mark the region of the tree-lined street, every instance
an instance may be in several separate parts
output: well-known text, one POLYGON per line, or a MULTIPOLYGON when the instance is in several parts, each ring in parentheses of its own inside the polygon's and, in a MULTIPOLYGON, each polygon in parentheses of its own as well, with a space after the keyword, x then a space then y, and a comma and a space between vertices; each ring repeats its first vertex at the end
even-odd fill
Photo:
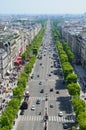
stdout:
POLYGON ((42 130, 46 129, 45 126, 47 127, 47 130, 51 130, 54 129, 54 130, 58 129, 63 130, 63 123, 67 123, 69 128, 73 121, 74 123, 75 118, 73 114, 70 98, 67 90, 64 84, 63 83, 63 78, 62 71, 60 63, 58 54, 56 50, 56 48, 52 35, 51 28, 49 20, 47 26, 47 27, 44 38, 43 37, 43 42, 38 54, 38 56, 41 55, 42 57, 41 59, 37 58, 34 68, 33 73, 32 71, 31 76, 29 79, 27 90, 29 90, 30 94, 29 103, 28 109, 24 111, 24 115, 19 115, 18 121, 18 125, 16 130, 29 130, 27 129, 34 130, 42 130), (38 105, 36 102, 39 98, 40 102, 38 105), (46 118, 46 114, 48 115, 48 119, 44 120, 46 118), (32 110, 33 105, 34 105, 34 109, 32 110), (43 90, 43 92, 40 91, 43 90), (62 113, 62 115, 59 114, 62 113))

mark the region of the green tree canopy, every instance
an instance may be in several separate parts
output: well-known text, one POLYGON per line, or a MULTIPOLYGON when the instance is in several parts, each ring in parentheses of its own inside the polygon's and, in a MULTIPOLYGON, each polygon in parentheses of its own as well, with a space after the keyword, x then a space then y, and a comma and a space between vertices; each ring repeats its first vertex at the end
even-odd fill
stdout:
POLYGON ((66 83, 68 84, 74 82, 72 83, 77 83, 77 74, 72 73, 70 74, 66 77, 66 83))
POLYGON ((76 83, 70 83, 72 84, 68 84, 67 87, 70 94, 70 95, 75 96, 77 95, 78 97, 80 94, 80 86, 76 83))

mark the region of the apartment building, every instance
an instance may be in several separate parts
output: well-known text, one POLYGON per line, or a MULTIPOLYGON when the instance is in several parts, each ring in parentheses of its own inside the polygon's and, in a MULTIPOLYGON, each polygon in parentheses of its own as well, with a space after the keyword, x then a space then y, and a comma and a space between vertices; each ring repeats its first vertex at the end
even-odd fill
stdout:
POLYGON ((12 28, 8 30, 7 30, 0 35, 0 78, 4 78, 6 73, 6 72, 10 72, 13 68, 14 66, 14 62, 16 62, 17 58, 22 55, 22 54, 26 49, 27 45, 28 47, 30 43, 31 45, 31 42, 38 33, 39 32, 41 28, 41 24, 34 24, 34 26, 30 26, 29 29, 24 26, 22 28, 21 25, 18 31, 18 27, 14 29, 12 28))
POLYGON ((69 22, 67 21, 63 23, 58 25, 57 27, 59 30, 61 34, 62 39, 64 39, 64 41, 68 42, 68 43, 71 48, 71 49, 75 56, 75 61, 79 61, 84 68, 86 68, 86 26, 84 24, 80 24, 80 23, 77 19, 77 22, 69 22))

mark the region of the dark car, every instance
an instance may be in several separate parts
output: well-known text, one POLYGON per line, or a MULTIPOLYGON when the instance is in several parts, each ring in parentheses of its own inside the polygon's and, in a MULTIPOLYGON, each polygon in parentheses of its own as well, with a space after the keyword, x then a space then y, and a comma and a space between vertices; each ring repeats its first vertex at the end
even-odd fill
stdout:
POLYGON ((50 104, 50 108, 53 108, 54 107, 53 104, 50 104))
POLYGON ((39 64, 42 65, 42 63, 39 64))
POLYGON ((68 129, 68 124, 66 123, 64 123, 63 126, 64 129, 68 129))
POLYGON ((42 82, 40 80, 39 85, 42 85, 42 82))
POLYGON ((36 104, 40 104, 40 99, 37 99, 36 102, 36 104))
POLYGON ((56 94, 59 94, 59 91, 57 89, 56 94))
POLYGON ((86 100, 86 97, 83 99, 86 100))
POLYGON ((31 79, 35 78, 34 77, 33 73, 31 76, 31 79))
POLYGON ((37 77, 40 77, 38 73, 37 77))
POLYGON ((50 92, 53 92, 53 88, 50 88, 50 92))
POLYGON ((42 89, 41 88, 40 93, 44 93, 44 89, 42 89))
POLYGON ((51 75, 52 74, 47 75, 50 77, 51 75))

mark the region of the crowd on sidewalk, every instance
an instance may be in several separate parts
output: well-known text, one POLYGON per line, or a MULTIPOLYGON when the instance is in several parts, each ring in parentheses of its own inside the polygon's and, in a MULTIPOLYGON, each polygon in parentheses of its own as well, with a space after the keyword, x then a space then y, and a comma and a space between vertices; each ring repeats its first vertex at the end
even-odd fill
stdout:
POLYGON ((17 68, 15 67, 8 73, 7 73, 0 83, 0 117, 2 115, 2 111, 5 111, 3 110, 7 107, 9 100, 13 97, 13 93, 12 89, 17 85, 17 81, 19 76, 20 70, 17 71, 17 68))

